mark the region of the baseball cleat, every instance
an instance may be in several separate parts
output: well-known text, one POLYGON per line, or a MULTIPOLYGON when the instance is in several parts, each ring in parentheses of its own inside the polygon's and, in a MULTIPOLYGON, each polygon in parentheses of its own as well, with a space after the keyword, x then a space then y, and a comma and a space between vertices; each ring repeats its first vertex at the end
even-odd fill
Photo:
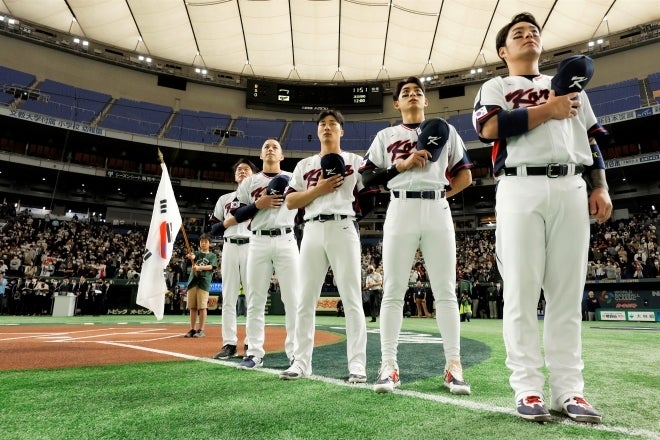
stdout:
POLYGON ((452 394, 463 395, 467 395, 471 394, 471 388, 469 384, 465 382, 463 378, 461 361, 454 360, 449 362, 445 370, 444 379, 444 385, 452 394))
POLYGON ((400 379, 398 366, 396 361, 392 360, 388 360, 383 363, 380 370, 377 381, 374 385, 374 391, 377 393, 392 393, 394 389, 400 386, 400 379))
POLYGON ((238 364, 237 368, 244 370, 252 370, 263 367, 263 360, 252 355, 249 356, 244 357, 242 361, 238 364))
POLYGON ((356 373, 350 373, 348 377, 348 382, 353 384, 358 383, 365 383, 367 382, 367 378, 366 374, 356 373))
POLYGON ((581 422, 597 424, 602 422, 602 415, 594 408, 580 395, 575 395, 565 400, 562 404, 562 408, 557 412, 560 412, 577 422, 581 422))
POLYGON ((237 351, 236 345, 227 344, 222 347, 222 348, 220 352, 216 353, 213 357, 215 359, 223 360, 228 359, 236 355, 236 351, 237 351))
POLYGON ((545 422, 550 421, 551 417, 547 409, 542 396, 538 395, 530 395, 519 398, 516 410, 518 416, 526 420, 542 423, 545 422))
POLYGON ((285 380, 296 380, 304 377, 304 373, 302 369, 298 365, 292 364, 288 369, 284 371, 279 374, 280 379, 285 380))

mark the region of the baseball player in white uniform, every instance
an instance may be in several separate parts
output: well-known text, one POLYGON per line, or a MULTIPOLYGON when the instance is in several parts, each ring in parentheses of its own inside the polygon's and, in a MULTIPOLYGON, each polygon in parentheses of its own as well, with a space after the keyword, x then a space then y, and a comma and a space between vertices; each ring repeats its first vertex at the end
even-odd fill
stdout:
POLYGON ((366 383, 366 326, 361 293, 361 248, 354 205, 359 191, 363 189, 361 176, 357 172, 362 158, 354 153, 340 151, 340 139, 343 134, 343 117, 337 110, 328 110, 320 113, 317 119, 317 133, 321 143, 321 152, 299 162, 296 166, 287 192, 286 203, 290 210, 304 208, 304 228, 299 260, 305 265, 301 272, 302 295, 298 311, 298 320, 296 324, 295 359, 290 368, 280 374, 280 379, 293 380, 312 374, 312 355, 314 343, 316 306, 328 267, 332 267, 337 286, 344 308, 346 321, 348 370, 350 383, 366 383), (323 158, 330 154, 340 155, 341 159, 335 156, 337 160, 344 163, 344 172, 324 179, 323 158))
POLYGON ((383 294, 380 323, 382 364, 374 389, 378 393, 393 392, 400 384, 397 350, 398 339, 403 319, 403 306, 405 293, 408 288, 409 273, 417 248, 421 249, 436 302, 436 321, 443 340, 445 360, 445 385, 453 394, 470 394, 470 386, 464 381, 460 356, 460 332, 459 313, 455 289, 456 244, 453 223, 447 197, 458 193, 471 183, 471 165, 464 144, 454 128, 442 120, 428 120, 445 128, 444 139, 435 138, 430 140, 445 147, 436 151, 437 160, 432 161, 432 152, 418 147, 418 129, 425 118, 424 109, 428 104, 423 84, 417 77, 411 77, 398 83, 394 96, 394 107, 401 112, 403 124, 380 130, 370 147, 360 169, 366 186, 385 185, 390 189, 391 196, 383 231, 383 294), (451 190, 444 189, 451 184, 451 190))
MULTIPOLYGON (((223 195, 217 201, 214 212, 214 216, 218 221, 211 229, 212 235, 223 235, 223 241, 221 271, 222 279, 222 349, 212 357, 216 359, 228 359, 236 355, 238 342, 236 312, 236 305, 241 284, 247 290, 247 266, 248 246, 250 239, 250 233, 247 220, 239 224, 230 212, 240 207, 237 197, 237 190, 223 195)), ((246 178, 257 172, 256 166, 249 160, 241 158, 232 166, 235 176, 235 180, 238 185, 246 178)))
POLYGON ((498 180, 496 198, 496 250, 499 270, 503 278, 503 335, 507 353, 506 365, 511 371, 510 384, 514 391, 518 415, 525 419, 540 422, 551 420, 543 394, 545 378, 541 370, 544 360, 539 343, 537 305, 542 288, 546 301, 543 336, 546 364, 550 377, 551 409, 564 413, 573 420, 600 423, 601 415, 583 397, 581 346, 581 299, 585 280, 590 229, 589 212, 601 223, 609 218, 612 206, 607 190, 602 157, 598 147, 590 138, 602 131, 590 107, 586 92, 557 96, 551 88, 551 77, 540 74, 538 62, 542 49, 541 28, 530 13, 518 15, 498 33, 496 44, 499 55, 509 67, 509 76, 494 78, 483 84, 475 100, 473 119, 475 128, 484 142, 493 142, 493 172, 498 180), (586 170, 593 184, 591 195, 587 197, 587 185, 581 175, 586 170))
POLYGON ((283 190, 280 194, 267 195, 267 191, 270 181, 279 176, 286 176, 290 179, 291 173, 280 170, 280 163, 283 159, 282 148, 277 140, 269 139, 263 144, 260 157, 264 163, 262 171, 247 178, 238 186, 237 197, 241 207, 232 213, 238 222, 251 218, 250 226, 251 232, 247 264, 247 309, 246 332, 248 349, 246 355, 239 364, 238 369, 254 369, 263 366, 265 329, 265 307, 271 278, 274 270, 278 278, 281 291, 281 298, 285 308, 285 323, 286 331, 285 350, 289 359, 293 359, 293 345, 295 324, 299 293, 298 259, 299 253, 293 230, 296 211, 289 210, 284 204, 283 190))

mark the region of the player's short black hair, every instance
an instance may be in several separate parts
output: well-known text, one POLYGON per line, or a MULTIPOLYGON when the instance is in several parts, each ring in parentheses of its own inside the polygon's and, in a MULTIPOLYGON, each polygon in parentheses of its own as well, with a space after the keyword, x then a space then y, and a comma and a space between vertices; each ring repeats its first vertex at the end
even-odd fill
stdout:
POLYGON ((206 233, 204 233, 199 236, 199 241, 206 240, 210 242, 211 240, 211 235, 206 233))
POLYGON ((342 128, 344 124, 344 118, 340 111, 339 111, 335 109, 327 109, 329 110, 324 110, 319 113, 316 119, 316 123, 318 124, 321 120, 328 116, 333 116, 339 123, 342 128))
POLYGON ((399 82, 396 87, 395 91, 393 95, 393 101, 398 101, 399 96, 403 87, 408 84, 415 84, 425 92, 425 87, 422 81, 417 77, 411 76, 399 82))
POLYGON ((235 172, 239 165, 243 164, 247 164, 251 168, 253 173, 256 173, 258 170, 255 164, 249 160, 245 158, 241 158, 233 165, 232 166, 232 171, 235 172))
POLYGON ((532 14, 527 12, 523 12, 513 17, 511 21, 506 25, 500 29, 496 37, 496 51, 499 57, 499 48, 506 46, 506 40, 509 32, 512 27, 517 24, 522 22, 529 23, 537 27, 540 32, 541 28, 535 18, 532 14))

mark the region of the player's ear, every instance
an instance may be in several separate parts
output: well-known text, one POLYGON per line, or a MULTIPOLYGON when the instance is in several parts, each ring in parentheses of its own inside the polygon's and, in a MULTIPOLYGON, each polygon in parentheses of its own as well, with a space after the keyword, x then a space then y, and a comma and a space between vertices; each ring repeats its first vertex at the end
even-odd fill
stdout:
POLYGON ((506 62, 506 59, 507 51, 505 46, 503 46, 498 49, 498 53, 499 57, 505 60, 506 62))

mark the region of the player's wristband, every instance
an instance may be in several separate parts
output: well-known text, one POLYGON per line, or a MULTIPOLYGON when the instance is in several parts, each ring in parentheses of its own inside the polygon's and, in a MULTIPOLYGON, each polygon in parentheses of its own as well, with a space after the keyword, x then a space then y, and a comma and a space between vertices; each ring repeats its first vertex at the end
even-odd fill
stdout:
POLYGON ((212 225, 210 230, 212 236, 222 236, 224 233, 225 229, 224 225, 222 221, 220 221, 212 225))
POLYGON ((593 164, 587 167, 588 170, 595 169, 605 169, 605 165, 603 157, 600 149, 598 143, 591 143, 590 147, 593 159, 593 164))
POLYGON ((528 112, 526 108, 520 108, 508 111, 506 110, 502 110, 497 113, 498 123, 498 138, 502 139, 523 134, 528 131, 528 112))
POLYGON ((388 181, 400 173, 397 169, 395 164, 394 164, 387 168, 375 168, 366 170, 362 172, 364 186, 367 187, 382 185, 386 185, 388 181))
POLYGON ((388 181, 392 178, 401 173, 400 172, 396 167, 396 164, 392 164, 391 166, 387 168, 387 179, 388 181))

